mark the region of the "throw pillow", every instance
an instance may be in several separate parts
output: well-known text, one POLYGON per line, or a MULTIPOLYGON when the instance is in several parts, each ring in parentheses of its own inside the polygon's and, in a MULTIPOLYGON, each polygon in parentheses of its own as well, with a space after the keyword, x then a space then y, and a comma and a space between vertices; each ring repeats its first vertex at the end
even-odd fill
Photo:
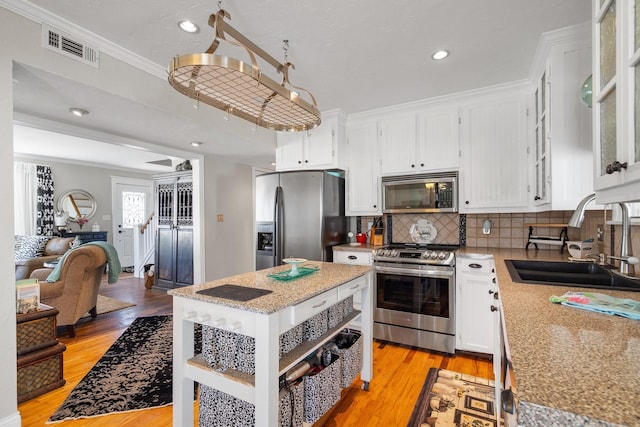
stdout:
POLYGON ((35 236, 37 241, 39 242, 36 254, 36 256, 44 256, 46 246, 49 241, 52 237, 50 236, 35 236))
POLYGON ((51 237, 47 236, 26 235, 21 237, 19 244, 16 238, 15 245, 15 259, 18 260, 30 259, 43 255, 46 244, 51 237))
MULTIPOLYGON (((17 253, 22 243, 24 236, 22 235, 14 235, 14 252, 17 253)), ((17 257, 16 258, 17 260, 17 257)))

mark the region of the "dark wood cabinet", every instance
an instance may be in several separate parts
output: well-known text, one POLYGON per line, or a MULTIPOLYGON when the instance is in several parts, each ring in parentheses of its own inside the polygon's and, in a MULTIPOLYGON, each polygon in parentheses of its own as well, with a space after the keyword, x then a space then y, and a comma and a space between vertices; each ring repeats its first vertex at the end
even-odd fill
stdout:
POLYGON ((66 231, 61 233, 61 237, 78 237, 78 238, 82 244, 89 242, 96 241, 107 241, 107 231, 99 231, 95 232, 93 231, 81 232, 83 231, 75 232, 70 232, 66 231))
POLYGON ((156 234, 155 286, 162 289, 170 289, 193 284, 193 184, 191 172, 177 172, 155 177, 156 207, 156 234))

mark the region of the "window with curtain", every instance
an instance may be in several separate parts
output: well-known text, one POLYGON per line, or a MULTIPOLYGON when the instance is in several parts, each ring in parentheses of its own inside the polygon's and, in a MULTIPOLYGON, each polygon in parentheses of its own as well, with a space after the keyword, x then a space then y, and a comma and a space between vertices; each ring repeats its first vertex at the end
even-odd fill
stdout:
POLYGON ((54 184, 50 167, 26 163, 14 162, 14 235, 52 235, 54 227, 54 215, 55 211, 54 200, 54 184))
POLYGON ((50 166, 37 165, 36 170, 37 179, 36 198, 36 234, 41 235, 49 236, 53 235, 55 207, 54 204, 54 184, 50 166))

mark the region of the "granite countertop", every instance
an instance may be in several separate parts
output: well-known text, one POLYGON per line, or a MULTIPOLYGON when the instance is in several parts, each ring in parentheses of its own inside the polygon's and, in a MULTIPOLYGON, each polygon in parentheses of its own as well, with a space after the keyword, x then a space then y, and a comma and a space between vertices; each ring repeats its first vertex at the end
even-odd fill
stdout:
POLYGON ((291 270, 291 265, 285 265, 263 270, 241 274, 196 285, 171 290, 167 292, 174 296, 183 297, 259 313, 268 314, 276 312, 309 299, 324 292, 365 274, 372 270, 370 266, 338 264, 312 261, 308 261, 298 267, 319 267, 318 271, 291 281, 279 281, 266 275, 271 273, 291 270), (252 288, 269 290, 273 292, 245 302, 203 295, 195 292, 204 289, 217 287, 226 284, 237 285, 252 288))
POLYGON ((337 245, 332 247, 333 251, 349 251, 366 252, 370 252, 378 248, 380 248, 383 246, 375 246, 368 243, 364 244, 345 244, 337 245))
POLYGON ((640 300, 640 292, 606 290, 513 283, 504 262, 505 259, 526 259, 567 261, 567 254, 560 254, 558 250, 544 250, 461 248, 459 253, 488 253, 494 255, 502 302, 508 343, 515 376, 515 387, 519 404, 519 423, 523 425, 640 425, 640 321, 549 303, 549 296, 559 296, 570 290, 598 292, 621 298, 640 300), (603 420, 605 424, 596 421, 603 420))

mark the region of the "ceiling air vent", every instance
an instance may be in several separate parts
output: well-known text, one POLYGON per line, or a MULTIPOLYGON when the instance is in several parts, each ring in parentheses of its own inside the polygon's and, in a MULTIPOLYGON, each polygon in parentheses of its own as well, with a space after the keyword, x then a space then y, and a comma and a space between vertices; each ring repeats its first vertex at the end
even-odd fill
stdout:
POLYGON ((42 45, 49 49, 97 68, 99 67, 99 50, 82 41, 76 37, 68 35, 55 28, 43 24, 42 29, 42 45))

